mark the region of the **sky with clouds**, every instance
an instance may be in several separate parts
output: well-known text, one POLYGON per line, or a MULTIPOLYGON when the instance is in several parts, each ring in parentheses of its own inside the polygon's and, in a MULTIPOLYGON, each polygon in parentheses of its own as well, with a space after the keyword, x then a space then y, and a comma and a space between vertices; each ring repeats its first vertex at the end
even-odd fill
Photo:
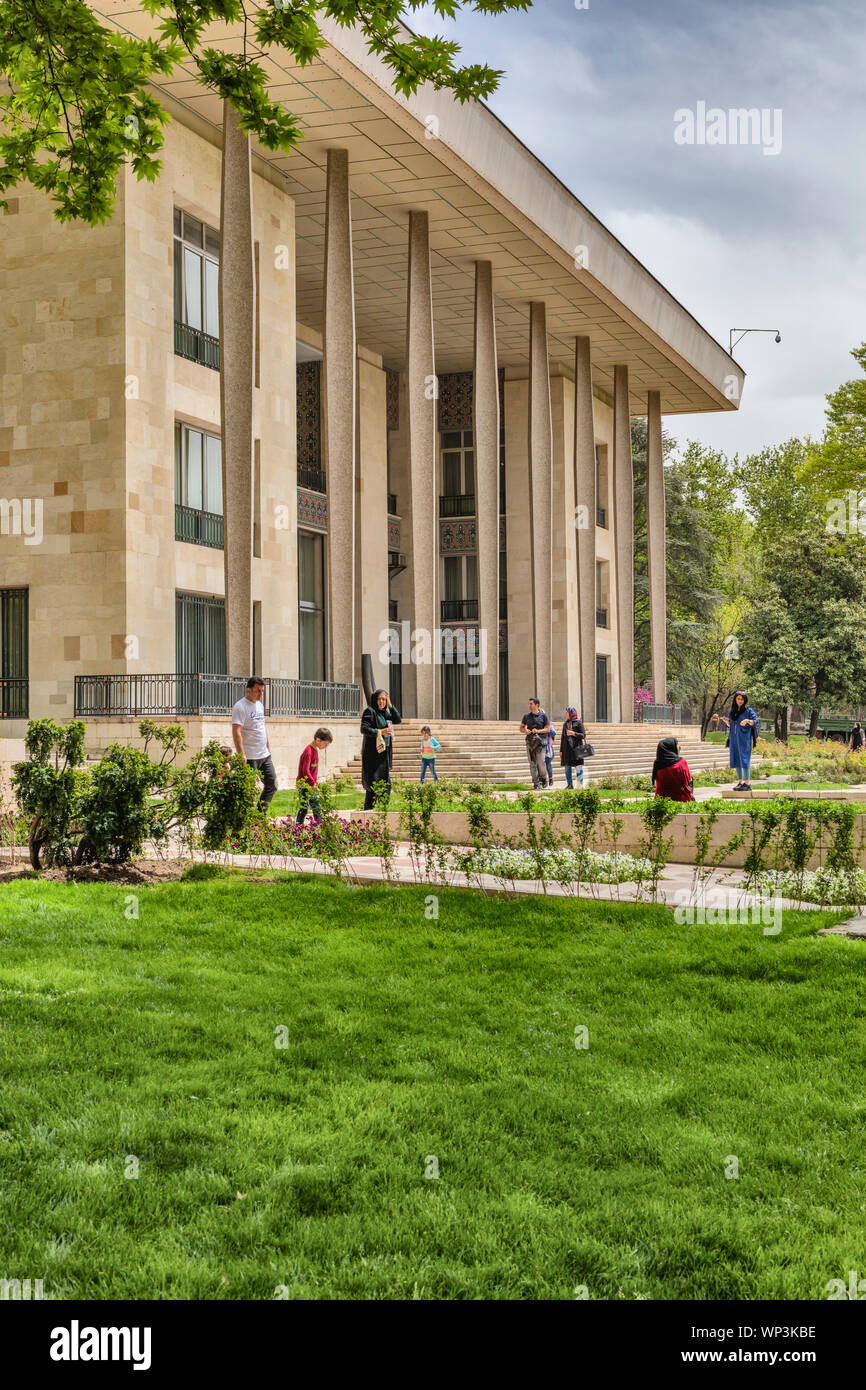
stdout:
POLYGON ((679 441, 694 438, 740 456, 795 436, 821 436, 826 393, 859 373, 849 350, 866 339, 866 5, 860 0, 813 3, 801 0, 591 0, 579 10, 574 0, 537 0, 527 13, 489 16, 462 11, 455 22, 441 21, 428 7, 412 14, 409 25, 419 33, 443 33, 461 43, 464 61, 488 63, 506 72, 490 106, 723 345, 732 327, 771 327, 783 334, 778 346, 770 333, 747 335, 733 353, 748 375, 739 413, 668 417, 666 427, 679 441), (781 111, 781 150, 766 156, 760 144, 677 144, 674 113, 701 103, 708 108, 755 108, 781 111))

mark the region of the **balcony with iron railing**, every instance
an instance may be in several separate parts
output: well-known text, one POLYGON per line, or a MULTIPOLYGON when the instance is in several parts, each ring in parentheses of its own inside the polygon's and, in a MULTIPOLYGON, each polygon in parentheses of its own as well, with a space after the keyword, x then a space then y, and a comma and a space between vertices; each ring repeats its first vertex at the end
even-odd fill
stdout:
POLYGON ((28 719, 29 705, 29 682, 27 677, 0 677, 0 719, 28 719))
POLYGON ((448 599, 440 601, 440 621, 445 622, 478 621, 478 599, 463 599, 448 599))
POLYGON ((476 508, 475 494, 447 495, 439 495, 439 518, 452 518, 474 516, 476 508))
MULTIPOLYGON (((235 703, 245 695, 246 677, 221 674, 168 673, 133 675, 76 675, 74 682, 74 716, 109 718, 120 717, 229 715, 235 703)), ((360 713, 360 688, 354 684, 265 677, 264 714, 274 717, 354 717, 360 713)))
POLYGON ((321 468, 303 465, 297 465, 297 480, 298 486, 304 489, 324 494, 327 490, 325 472, 321 468))
POLYGON ((220 371, 220 348, 219 339, 191 326, 175 320, 175 354, 215 370, 220 371))
POLYGON ((175 539, 191 543, 219 549, 224 548, 224 519, 222 515, 204 511, 186 506, 175 504, 175 539))
POLYGON ((681 706, 670 704, 639 703, 634 706, 634 721, 643 723, 674 724, 682 724, 684 720, 684 714, 690 713, 681 706))

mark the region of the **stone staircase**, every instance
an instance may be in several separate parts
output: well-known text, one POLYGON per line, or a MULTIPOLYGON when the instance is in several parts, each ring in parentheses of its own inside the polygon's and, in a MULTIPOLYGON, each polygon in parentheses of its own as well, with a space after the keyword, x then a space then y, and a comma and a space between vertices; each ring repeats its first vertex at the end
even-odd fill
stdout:
MULTIPOLYGON (((531 774, 518 721, 441 721, 430 722, 434 735, 442 745, 436 763, 439 776, 531 785, 531 774)), ((728 751, 723 745, 700 742, 700 726, 641 724, 628 725, 588 724, 586 736, 597 752, 585 765, 591 781, 603 776, 649 775, 658 741, 672 734, 680 740, 681 749, 693 773, 728 765, 728 751)), ((392 775, 398 779, 416 781, 420 778, 420 751, 422 719, 406 719, 395 730, 392 775)), ((559 765, 558 740, 561 724, 556 719, 557 747, 554 763, 554 786, 565 786, 564 769, 559 765)), ((346 772, 360 784, 361 760, 360 751, 341 771, 346 772)))

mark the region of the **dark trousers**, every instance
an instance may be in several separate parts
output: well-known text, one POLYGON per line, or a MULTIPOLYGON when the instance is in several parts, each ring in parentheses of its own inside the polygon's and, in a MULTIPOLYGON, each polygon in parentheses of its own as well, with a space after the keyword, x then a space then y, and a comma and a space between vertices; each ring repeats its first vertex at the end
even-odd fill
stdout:
POLYGON ((261 759, 247 759, 247 765, 263 773, 264 787, 258 802, 258 810, 266 813, 272 799, 277 789, 277 776, 272 759, 270 755, 261 759))
POLYGON ((370 787, 365 793, 364 810, 371 810, 375 809, 377 800, 377 791, 380 798, 383 793, 378 789, 384 786, 386 789, 384 795, 390 798, 391 790, 390 780, 386 779, 380 779, 370 785, 370 787))

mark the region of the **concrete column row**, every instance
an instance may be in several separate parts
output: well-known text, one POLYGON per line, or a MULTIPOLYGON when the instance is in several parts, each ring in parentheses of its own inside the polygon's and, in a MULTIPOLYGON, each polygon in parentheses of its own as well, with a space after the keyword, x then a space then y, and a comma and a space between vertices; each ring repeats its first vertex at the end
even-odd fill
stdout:
MULTIPOLYGON (((251 585, 255 348, 255 284, 250 144, 228 102, 224 107, 220 293, 227 655, 229 674, 248 674, 251 658, 251 585)), ((324 338, 324 447, 329 506, 328 615, 330 671, 333 680, 354 681, 359 673, 356 496, 358 462, 356 393, 357 365, 348 151, 328 151, 323 306, 324 338)), ((409 215, 407 270, 408 280, 404 381, 409 493, 406 529, 412 552, 410 588, 413 626, 431 635, 439 628, 438 577, 437 399, 428 214, 418 211, 409 215)), ((486 634, 487 660, 482 682, 482 717, 498 719, 499 541, 499 398, 492 263, 476 261, 473 408, 480 632, 486 634)), ((553 668, 552 484, 553 446, 550 376, 545 303, 529 305, 526 498, 509 497, 510 508, 525 506, 529 530, 532 683, 542 699, 550 697, 553 668)), ((574 619, 579 657, 581 714, 588 721, 595 719, 596 519, 596 465, 590 338, 575 338, 573 460, 576 548, 578 611, 574 619)), ((628 367, 614 366, 613 523, 621 720, 630 722, 634 667, 634 527, 628 367)), ((651 634, 656 701, 665 700, 665 526, 660 392, 648 392, 647 520, 651 634)), ((440 714, 439 670, 431 647, 428 659, 404 668, 404 692, 419 713, 440 714)))

